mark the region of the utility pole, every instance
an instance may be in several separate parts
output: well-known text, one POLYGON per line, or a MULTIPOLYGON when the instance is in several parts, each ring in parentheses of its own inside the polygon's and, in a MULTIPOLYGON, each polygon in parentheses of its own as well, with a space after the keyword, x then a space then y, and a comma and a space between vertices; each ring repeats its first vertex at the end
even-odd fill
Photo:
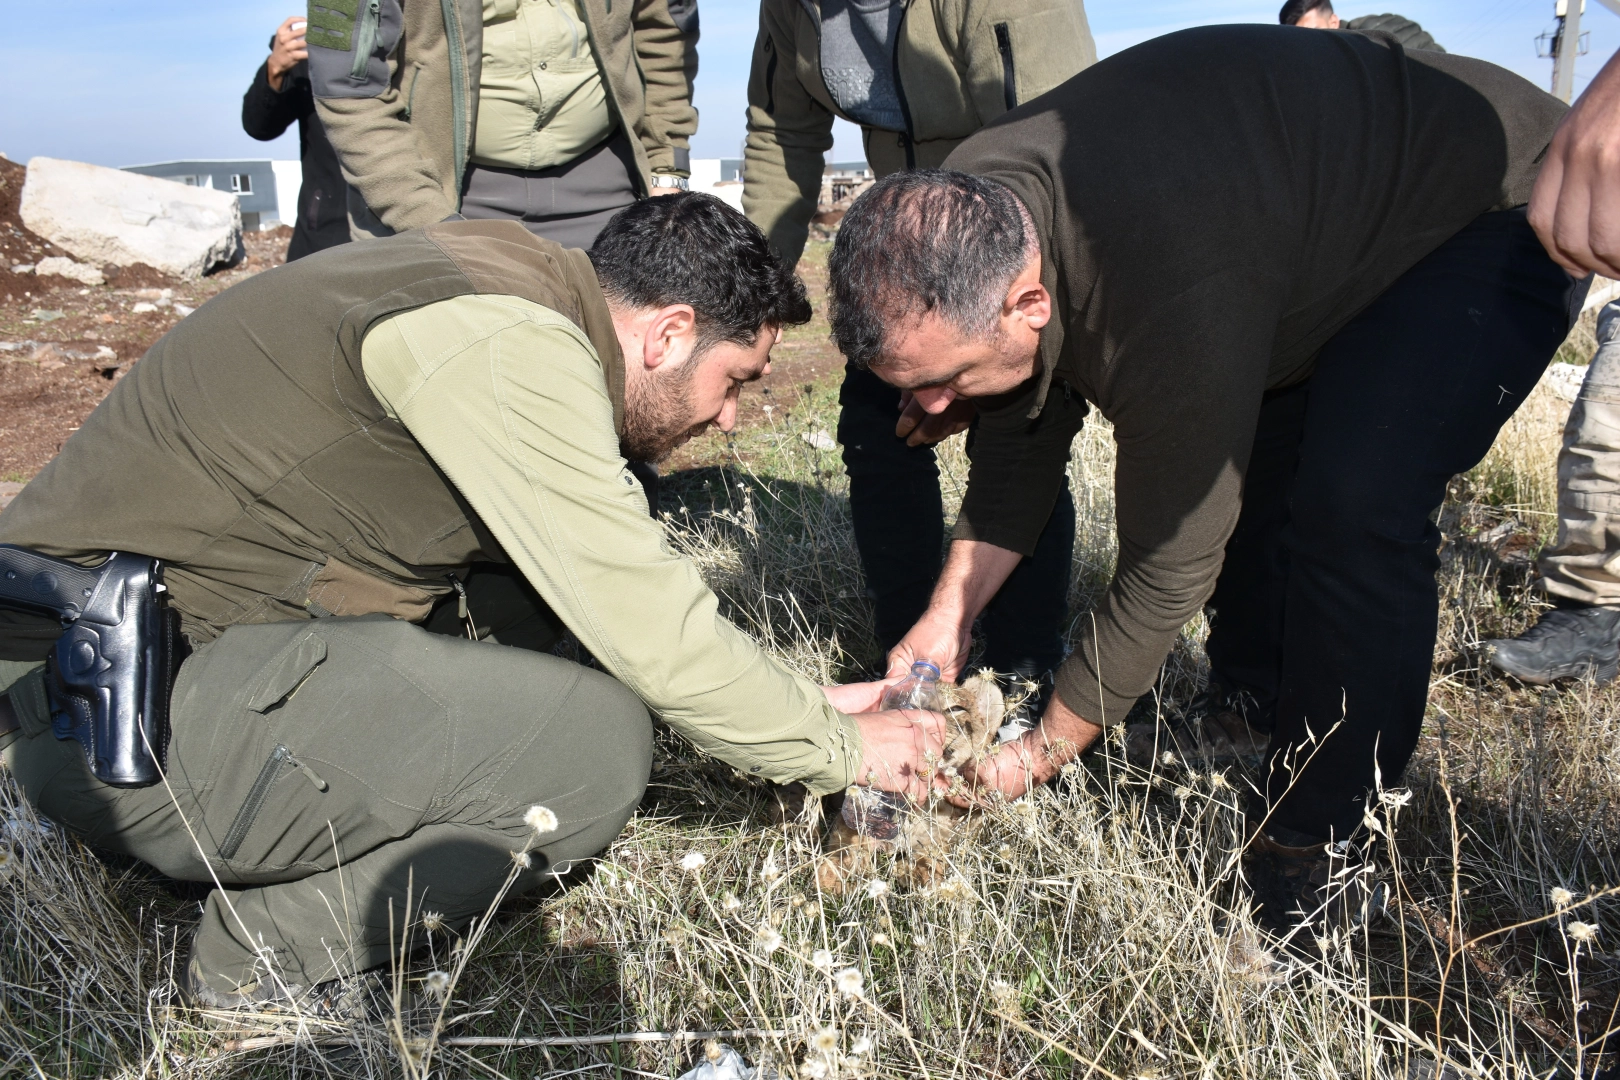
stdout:
POLYGON ((1555 8, 1558 24, 1553 46, 1554 72, 1552 94, 1567 103, 1572 100, 1575 63, 1579 51, 1580 35, 1580 21, 1586 0, 1557 0, 1555 8))
MULTIPOLYGON (((1572 9, 1569 0, 1556 0, 1555 7, 1556 28, 1550 33, 1544 33, 1536 38, 1538 56, 1554 59, 1552 94, 1566 102, 1572 101, 1575 63, 1578 55, 1583 55, 1588 51, 1582 40, 1580 22, 1585 10, 1585 0, 1578 0, 1578 5, 1572 9)), ((1598 0, 1601 5, 1620 16, 1620 0, 1598 0)))

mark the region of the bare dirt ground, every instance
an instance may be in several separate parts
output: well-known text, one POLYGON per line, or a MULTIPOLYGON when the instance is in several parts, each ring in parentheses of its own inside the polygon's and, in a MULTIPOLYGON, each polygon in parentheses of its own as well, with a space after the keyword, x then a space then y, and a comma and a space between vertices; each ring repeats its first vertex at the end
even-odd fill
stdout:
MULTIPOLYGON (((246 256, 239 264, 196 281, 181 281, 144 266, 105 269, 106 285, 86 287, 66 278, 13 272, 13 266, 31 266, 47 256, 68 254, 26 230, 17 213, 25 171, 22 166, 0 158, 0 508, 50 460, 128 368, 191 309, 244 278, 282 263, 291 232, 286 228, 245 235, 246 256)), ((837 373, 842 361, 829 341, 824 309, 826 248, 815 242, 800 267, 815 305, 815 319, 806 326, 789 331, 774 354, 771 374, 743 392, 739 424, 752 427, 769 419, 786 420, 811 386, 837 373)), ((680 469, 716 463, 728 457, 726 437, 713 433, 684 448, 667 468, 680 469)))
POLYGON ((44 257, 69 255, 25 229, 17 212, 25 171, 22 166, 0 158, 0 481, 9 482, 0 496, 39 471, 127 369, 188 312, 235 282, 283 262, 291 230, 286 228, 245 235, 245 257, 234 266, 196 281, 180 281, 146 266, 104 268, 107 284, 87 287, 66 278, 14 271, 14 267, 34 265, 44 257))

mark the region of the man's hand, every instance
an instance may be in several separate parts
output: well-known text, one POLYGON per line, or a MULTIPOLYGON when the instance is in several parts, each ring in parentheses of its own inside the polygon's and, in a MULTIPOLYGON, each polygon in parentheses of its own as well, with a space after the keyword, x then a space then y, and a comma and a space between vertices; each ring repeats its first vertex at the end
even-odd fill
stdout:
POLYGON ((953 680, 959 676, 971 645, 971 625, 1023 558, 1019 553, 981 541, 954 540, 929 605, 921 619, 889 653, 887 675, 905 675, 916 659, 927 659, 939 666, 944 679, 953 680))
POLYGON ((1557 129, 1534 187, 1527 217, 1549 254, 1572 275, 1583 276, 1590 271, 1620 279, 1620 55, 1610 59, 1557 129))
POLYGON ((878 711, 884 691, 899 680, 890 678, 886 680, 820 687, 834 708, 843 713, 851 715, 878 711))
POLYGON ((955 398, 939 413, 929 413, 910 391, 901 391, 901 413, 896 426, 896 435, 906 439, 908 446, 933 445, 968 428, 976 415, 976 406, 971 399, 955 398))
POLYGON ((308 59, 306 40, 306 20, 304 16, 292 16, 283 22, 276 32, 267 65, 268 82, 272 90, 279 93, 286 73, 298 63, 308 59))
POLYGON ((978 764, 962 769, 977 790, 952 798, 959 805, 968 806, 989 792, 998 792, 1007 799, 1021 798, 1037 786, 1050 780, 1063 765, 1079 756, 1102 733, 1102 728, 1083 719, 1054 695, 1039 725, 1018 739, 1004 745, 994 754, 978 764))
POLYGON ((919 621, 888 654, 887 678, 893 680, 909 674, 912 664, 918 660, 928 660, 940 668, 942 680, 954 681, 959 677, 971 647, 972 616, 962 621, 960 614, 931 606, 919 621))
POLYGON ((937 713, 918 710, 892 710, 885 712, 865 713, 855 717, 861 731, 863 743, 863 758, 856 772, 856 782, 878 789, 905 793, 918 803, 926 799, 931 786, 944 786, 945 778, 931 771, 929 760, 937 760, 942 751, 944 735, 944 717, 937 713))

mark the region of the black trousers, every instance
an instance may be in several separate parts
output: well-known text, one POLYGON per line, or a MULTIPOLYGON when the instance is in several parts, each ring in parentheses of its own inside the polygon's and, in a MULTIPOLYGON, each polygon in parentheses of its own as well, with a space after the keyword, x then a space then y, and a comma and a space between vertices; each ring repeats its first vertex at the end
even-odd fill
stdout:
POLYGON ((1240 514, 1210 606, 1214 617, 1208 647, 1213 677, 1276 710, 1267 792, 1273 825, 1314 837, 1345 837, 1359 827, 1377 765, 1385 787, 1397 784, 1417 742, 1425 709, 1437 627, 1438 529, 1433 519, 1451 478, 1481 461, 1502 426, 1529 394, 1573 323, 1588 283, 1571 280, 1544 252, 1521 210, 1485 214, 1411 269, 1322 348, 1313 375, 1303 384, 1268 394, 1262 406, 1240 514))
MULTIPOLYGON (((838 432, 848 477, 855 538, 875 612, 875 633, 884 652, 900 640, 924 612, 941 568, 944 526, 938 469, 932 447, 910 447, 894 433, 899 414, 899 392, 869 371, 846 364, 838 432)), ((1075 526, 1074 510, 1066 482, 1034 553, 1023 560, 984 613, 981 625, 986 641, 984 663, 998 671, 1037 677, 1055 667, 1064 657, 1062 630, 1066 614, 1075 526)))

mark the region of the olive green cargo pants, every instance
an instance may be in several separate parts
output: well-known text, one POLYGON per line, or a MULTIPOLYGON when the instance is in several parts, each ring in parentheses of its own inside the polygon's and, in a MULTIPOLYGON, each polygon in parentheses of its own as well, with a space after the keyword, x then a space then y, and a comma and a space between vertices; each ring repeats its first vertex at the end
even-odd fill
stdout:
MULTIPOLYGON (((178 879, 223 884, 209 895, 193 949, 199 972, 223 993, 256 983, 270 964, 285 982, 305 986, 388 962, 391 912, 397 936, 409 891, 412 912, 433 911, 458 928, 485 910, 513 866, 512 854, 529 847, 533 863, 512 890, 519 893, 606 847, 630 818, 650 777, 651 727, 647 710, 631 692, 605 674, 530 649, 460 639, 381 616, 235 626, 182 664, 172 698, 167 785, 121 791, 92 778, 78 745, 51 737, 37 668, 12 688, 26 728, 0 754, 38 811, 101 848, 129 854, 178 879), (556 814, 556 830, 536 836, 524 816, 537 803, 556 814)), ((534 631, 533 611, 516 613, 534 631)), ((429 625, 458 626, 453 616, 429 625)))

